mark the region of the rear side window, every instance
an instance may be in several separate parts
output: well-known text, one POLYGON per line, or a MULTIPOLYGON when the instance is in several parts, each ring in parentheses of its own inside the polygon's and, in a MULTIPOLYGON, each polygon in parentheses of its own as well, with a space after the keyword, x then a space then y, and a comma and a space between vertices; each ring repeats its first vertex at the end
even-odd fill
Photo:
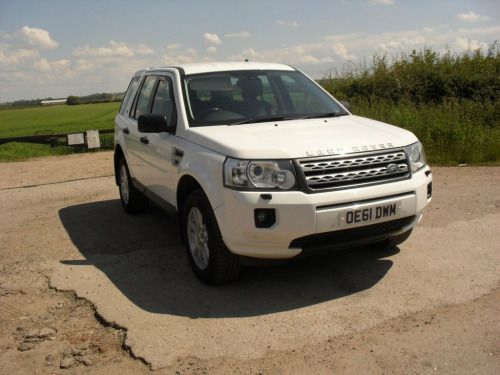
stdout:
POLYGON ((126 113, 126 110, 134 92, 140 80, 140 76, 133 77, 129 85, 124 98, 120 107, 119 113, 123 115, 126 113))

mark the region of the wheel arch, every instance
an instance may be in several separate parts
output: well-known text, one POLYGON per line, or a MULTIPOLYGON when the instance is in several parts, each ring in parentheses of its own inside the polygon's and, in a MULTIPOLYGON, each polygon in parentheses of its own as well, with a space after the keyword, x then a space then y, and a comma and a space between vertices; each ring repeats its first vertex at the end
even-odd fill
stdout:
POLYGON ((200 183, 192 176, 187 174, 182 176, 178 183, 177 188, 177 194, 176 199, 177 209, 180 214, 187 198, 191 192, 197 189, 203 189, 200 183))
POLYGON ((118 187, 119 185, 119 163, 122 158, 124 158, 124 153, 120 145, 118 145, 115 147, 114 154, 114 164, 115 182, 118 187))

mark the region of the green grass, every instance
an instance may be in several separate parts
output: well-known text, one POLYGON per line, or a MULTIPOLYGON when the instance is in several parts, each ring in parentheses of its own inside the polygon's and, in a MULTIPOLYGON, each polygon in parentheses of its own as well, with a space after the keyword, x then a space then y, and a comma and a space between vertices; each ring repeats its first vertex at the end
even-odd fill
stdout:
POLYGON ((55 133, 63 133, 90 130, 100 130, 113 128, 114 124, 114 118, 119 109, 120 103, 104 103, 102 104, 76 105, 72 106, 64 105, 58 106, 36 107, 20 109, 9 109, 0 111, 0 138, 22 136, 35 135, 37 131, 51 130, 55 133))
MULTIPOLYGON (((46 134, 48 130, 56 134, 60 134, 90 130, 97 130, 112 129, 114 125, 114 118, 119 109, 120 103, 109 103, 68 106, 68 105, 44 107, 37 107, 18 109, 10 109, 0 110, 0 138, 5 138, 36 135, 37 133, 46 134)), ((24 143, 9 143, 0 146, 0 161, 11 161, 43 156, 68 154, 76 152, 82 152, 82 150, 64 146, 52 147, 48 145, 43 145, 24 143)), ((112 135, 103 135, 101 139, 101 145, 113 145, 112 135)))
POLYGON ((461 164, 478 165, 498 165, 500 161, 500 127, 496 118, 500 112, 500 103, 479 103, 468 101, 452 101, 436 105, 415 105, 414 103, 400 102, 396 105, 391 101, 373 101, 359 99, 351 103, 353 113, 362 116, 393 124, 411 131, 415 134, 424 145, 429 163, 433 165, 447 165, 452 166, 461 164))

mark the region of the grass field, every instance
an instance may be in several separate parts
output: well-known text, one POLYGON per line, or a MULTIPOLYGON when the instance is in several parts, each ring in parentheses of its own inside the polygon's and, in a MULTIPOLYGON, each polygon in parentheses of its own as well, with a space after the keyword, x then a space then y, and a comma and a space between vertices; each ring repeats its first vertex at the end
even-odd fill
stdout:
MULTIPOLYGON (((388 101, 379 101, 376 105, 371 101, 357 99, 352 104, 352 113, 379 120, 405 128, 415 133, 424 144, 429 162, 434 165, 456 165, 464 163, 478 165, 497 165, 500 161, 500 131, 496 119, 498 115, 498 104, 489 106, 478 103, 474 105, 468 102, 469 108, 464 107, 463 103, 455 102, 444 104, 420 106, 401 102, 397 105, 388 101), (492 126, 484 126, 488 122, 492 126)), ((35 135, 39 132, 50 130, 55 134, 108 129, 113 129, 114 119, 121 103, 106 103, 71 106, 36 107, 21 109, 0 110, 0 138, 35 135)), ((52 148, 48 145, 43 145, 24 143, 8 143, 0 146, 0 162, 13 161, 44 156, 70 154, 87 150, 61 146, 52 148)), ((113 145, 113 134, 101 135, 101 145, 113 145)))
MULTIPOLYGON (((5 138, 36 135, 37 133, 46 134, 49 130, 55 134, 62 133, 80 132, 88 130, 97 130, 112 129, 114 125, 114 118, 121 103, 108 103, 70 106, 68 105, 0 110, 0 138, 5 138)), ((53 148, 47 145, 41 145, 25 143, 8 143, 0 146, 0 161, 10 161, 43 156, 68 154, 82 151, 71 147, 58 146, 53 148)), ((101 144, 112 144, 112 135, 101 136, 101 144)))
MULTIPOLYGON (((332 80, 323 82, 324 86, 339 98, 351 101, 352 113, 392 124, 412 131, 424 144, 428 160, 433 165, 498 165, 500 161, 500 101, 449 98, 436 103, 417 103, 407 98, 402 98, 396 101, 390 98, 381 98, 382 95, 354 95, 350 98, 335 92, 339 82, 332 80)), ((51 131, 55 134, 108 129, 113 129, 114 119, 121 103, 114 103, 70 105, 0 110, 0 138, 35 135, 39 132, 51 131)), ((52 148, 48 145, 42 145, 23 143, 0 144, 0 162, 20 160, 34 157, 69 154, 86 150, 61 146, 52 148)), ((101 145, 113 145, 113 134, 101 136, 101 145)))

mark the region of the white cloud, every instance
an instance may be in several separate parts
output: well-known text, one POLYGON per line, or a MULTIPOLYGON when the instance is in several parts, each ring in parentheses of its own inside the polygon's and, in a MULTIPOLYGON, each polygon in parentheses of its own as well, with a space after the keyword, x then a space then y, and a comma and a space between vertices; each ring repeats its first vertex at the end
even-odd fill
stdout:
POLYGON ((470 40, 466 38, 457 38, 455 41, 455 48, 461 50, 470 50, 474 51, 480 49, 484 51, 487 51, 489 46, 485 43, 481 43, 475 40, 470 40))
POLYGON ((190 56, 196 57, 197 55, 198 57, 198 54, 196 50, 192 48, 191 48, 184 50, 184 53, 190 56))
POLYGON ((61 72, 66 71, 70 68, 71 64, 71 60, 64 59, 56 61, 51 62, 44 58, 43 58, 39 60, 36 60, 33 64, 34 69, 38 71, 45 72, 61 72))
POLYGON ((77 59, 75 62, 75 71, 89 71, 95 69, 98 64, 90 60, 86 59, 77 59))
POLYGON ((129 47, 126 43, 122 42, 120 42, 110 41, 109 46, 110 47, 103 47, 98 49, 98 50, 103 52, 104 56, 108 55, 124 57, 130 57, 134 56, 134 52, 132 48, 129 47))
POLYGON ((197 61, 198 59, 192 56, 186 55, 180 55, 176 57, 176 62, 179 63, 192 63, 197 61))
POLYGON ((356 59, 356 55, 352 54, 348 54, 347 50, 344 45, 343 43, 337 43, 332 46, 333 49, 338 56, 345 60, 354 60, 356 59))
POLYGON ((71 61, 67 59, 63 59, 51 62, 50 63, 50 64, 53 70, 58 71, 66 69, 69 69, 71 66, 71 61))
POLYGON ((134 48, 135 52, 136 53, 142 55, 148 55, 153 54, 156 52, 148 46, 143 44, 140 44, 134 48))
POLYGON ((231 38, 248 38, 252 35, 250 33, 246 31, 241 31, 243 32, 235 33, 231 33, 225 34, 226 37, 231 38))
POLYGON ((333 59, 329 57, 320 58, 310 55, 303 55, 302 57, 301 55, 297 62, 314 65, 325 63, 333 63, 333 59))
POLYGON ((12 40, 13 38, 12 36, 5 32, 0 30, 0 47, 1 47, 3 43, 1 41, 5 40, 8 41, 12 40))
POLYGON ((27 42, 29 46, 36 48, 47 49, 55 48, 59 46, 59 43, 51 39, 49 32, 42 29, 35 28, 31 28, 27 26, 25 26, 18 32, 22 39, 27 42))
MULTIPOLYGON (((325 37, 325 41, 335 46, 337 46, 336 51, 339 55, 342 55, 342 47, 336 45, 340 43, 344 46, 349 46, 349 50, 356 54, 360 53, 355 51, 363 51, 362 53, 366 55, 370 51, 380 50, 381 49, 385 51, 398 48, 405 49, 406 47, 415 48, 423 47, 427 42, 425 35, 430 38, 430 36, 423 31, 417 30, 407 30, 409 31, 373 34, 364 33, 337 35, 325 37)), ((439 35, 439 32, 432 35, 439 35)))
POLYGON ((468 22, 477 22, 490 20, 488 16, 482 16, 473 12, 474 11, 469 11, 468 13, 458 14, 457 13, 457 18, 463 21, 468 22))
POLYGON ((426 38, 420 35, 414 35, 414 33, 408 34, 403 33, 399 37, 395 37, 395 39, 384 41, 376 46, 376 50, 380 50, 383 52, 393 53, 397 54, 398 53, 410 49, 415 49, 424 48, 427 42, 426 38))
POLYGON ((360 61, 364 58, 368 60, 376 53, 387 53, 389 58, 396 58, 402 53, 429 48, 439 51, 444 50, 447 45, 454 51, 460 52, 468 48, 475 49, 476 47, 485 50, 487 46, 484 40, 500 34, 500 27, 482 28, 457 30, 444 26, 435 26, 414 30, 385 33, 362 33, 340 34, 325 37, 319 43, 300 44, 279 48, 264 50, 253 47, 229 56, 229 60, 240 61, 247 59, 254 61, 269 61, 290 64, 296 66, 316 78, 333 68, 341 68, 343 64, 354 61, 360 61))
POLYGON ((392 0, 370 0, 367 2, 371 5, 393 5, 394 3, 394 1, 392 0))
POLYGON ((172 51, 167 50, 163 55, 161 59, 162 64, 169 65, 173 65, 183 63, 188 63, 200 61, 198 53, 195 49, 185 49, 187 50, 179 51, 174 55, 171 54, 172 51))
POLYGON ((250 48, 243 51, 239 54, 235 55, 229 57, 229 60, 236 61, 243 61, 246 59, 248 59, 252 61, 263 61, 266 59, 264 54, 257 52, 254 48, 250 48))
POLYGON ((39 57, 39 54, 38 50, 32 49, 27 49, 21 48, 15 50, 9 51, 5 51, 6 53, 0 50, 0 62, 2 66, 2 70, 9 70, 13 68, 17 69, 22 68, 25 63, 30 62, 39 57))
POLYGON ((470 32, 479 35, 491 35, 498 36, 500 33, 500 26, 494 26, 492 27, 482 28, 466 29, 465 32, 470 32))
POLYGON ((283 63, 295 65, 300 64, 315 65, 325 63, 331 63, 334 61, 332 57, 324 53, 328 49, 322 44, 320 45, 310 45, 296 46, 285 48, 262 51, 258 51, 253 48, 247 49, 238 54, 230 56, 228 60, 237 61, 243 61, 248 58, 251 61, 266 61, 283 63))
POLYGON ((282 26, 293 27, 297 27, 299 26, 298 22, 294 21, 290 22, 287 22, 282 20, 278 20, 276 23, 277 25, 282 26))
POLYGON ((167 45, 167 50, 173 50, 178 49, 183 46, 182 45, 181 43, 173 43, 175 44, 171 44, 167 45))
POLYGON ((0 93, 2 97, 0 101, 9 100, 54 97, 63 97, 69 95, 84 95, 99 91, 110 92, 125 90, 130 74, 144 66, 158 65, 158 58, 145 61, 144 56, 154 56, 155 51, 146 45, 142 44, 131 46, 123 42, 110 41, 106 46, 92 48, 88 46, 82 46, 74 49, 70 60, 65 58, 55 60, 51 60, 45 56, 41 56, 42 50, 56 46, 48 33, 38 29, 26 28, 11 35, 0 33, 0 93))
POLYGON ((50 71, 51 69, 50 65, 46 59, 44 57, 43 59, 35 61, 33 65, 34 65, 35 70, 46 72, 50 71))
POLYGON ((109 45, 104 47, 92 48, 87 45, 85 46, 78 47, 73 51, 73 55, 77 57, 97 57, 97 58, 118 56, 125 57, 133 57, 133 53, 131 49, 124 43, 110 41, 109 45))
POLYGON ((296 53, 298 55, 303 55, 307 53, 306 49, 304 47, 300 46, 295 46, 293 47, 289 47, 291 48, 291 52, 296 53))
POLYGON ((152 54, 155 52, 146 45, 142 44, 136 47, 130 46, 123 42, 118 42, 111 40, 107 46, 95 48, 92 48, 87 45, 85 46, 78 47, 73 51, 73 55, 77 57, 105 58, 114 58, 133 57, 137 54, 152 54))
POLYGON ((217 34, 208 33, 208 32, 204 34, 204 37, 205 41, 206 41, 213 44, 222 44, 222 42, 217 34))
POLYGON ((392 51, 400 49, 401 45, 401 43, 397 41, 388 41, 390 42, 383 43, 377 46, 377 49, 384 51, 382 52, 392 51))
MULTIPOLYGON (((397 32, 336 34, 329 36, 316 35, 310 44, 298 44, 291 39, 286 46, 269 44, 266 50, 259 44, 248 44, 253 47, 224 54, 219 46, 223 42, 216 33, 205 33, 201 46, 196 45, 197 49, 187 49, 186 44, 174 43, 153 48, 143 44, 133 45, 123 41, 111 41, 102 45, 81 45, 55 60, 50 60, 55 53, 44 55, 46 49, 58 46, 47 31, 28 27, 10 34, 0 31, 0 101, 25 98, 89 94, 93 92, 109 92, 125 90, 132 73, 142 67, 188 62, 211 61, 216 57, 221 59, 280 62, 293 65, 315 78, 333 69, 340 69, 351 61, 369 61, 372 55, 381 52, 396 58, 400 54, 422 49, 427 47, 437 51, 450 51, 459 53, 468 49, 486 51, 488 47, 500 34, 500 26, 457 28, 441 25, 424 25, 419 29, 409 30, 401 29, 397 32)), ((245 38, 245 44, 252 41, 250 33, 245 31, 220 34, 225 38, 245 38)), ((285 27, 298 27, 299 23, 280 21, 278 25, 285 27)), ((483 20, 483 16, 474 14, 470 19, 483 20)), ((64 52, 59 48, 57 54, 64 52)))

